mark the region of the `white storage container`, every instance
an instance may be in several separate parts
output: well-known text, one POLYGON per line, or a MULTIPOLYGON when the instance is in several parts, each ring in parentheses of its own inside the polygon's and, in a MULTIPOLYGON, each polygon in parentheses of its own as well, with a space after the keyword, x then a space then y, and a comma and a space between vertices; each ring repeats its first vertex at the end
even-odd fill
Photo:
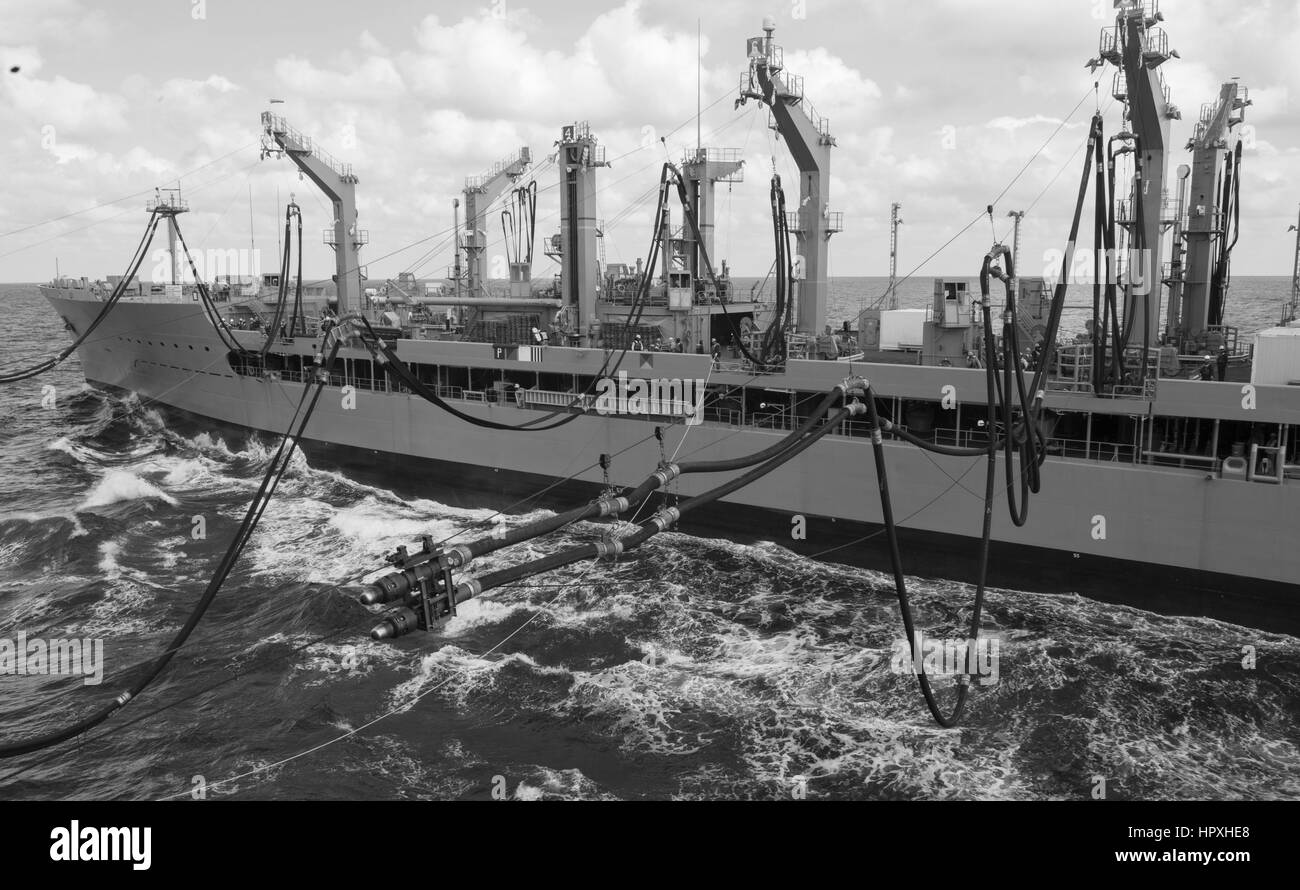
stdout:
POLYGON ((927 312, 923 310, 888 310, 880 312, 880 336, 879 349, 884 350, 895 350, 906 347, 919 348, 923 345, 924 329, 927 312))
POLYGON ((1255 348, 1251 382, 1258 385, 1300 385, 1300 327, 1266 329, 1255 334, 1255 348))

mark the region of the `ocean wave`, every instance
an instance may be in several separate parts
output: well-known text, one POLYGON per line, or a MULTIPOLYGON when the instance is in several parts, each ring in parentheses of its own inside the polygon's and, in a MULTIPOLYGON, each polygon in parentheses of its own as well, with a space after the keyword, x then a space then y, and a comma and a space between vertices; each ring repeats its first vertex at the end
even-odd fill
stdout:
POLYGON ((77 510, 83 512, 127 501, 146 500, 158 500, 175 507, 179 502, 170 495, 128 470, 115 469, 107 472, 87 495, 77 510))

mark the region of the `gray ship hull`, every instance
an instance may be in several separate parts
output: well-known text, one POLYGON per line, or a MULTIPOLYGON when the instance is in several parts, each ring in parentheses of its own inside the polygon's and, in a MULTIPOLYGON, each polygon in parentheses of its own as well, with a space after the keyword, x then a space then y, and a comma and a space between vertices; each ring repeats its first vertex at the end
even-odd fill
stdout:
MULTIPOLYGON (((1206 615, 1288 633, 1300 632, 1300 549, 1287 544, 1300 516, 1300 484, 1258 485, 1216 478, 1201 471, 1094 460, 1049 458, 1025 528, 1010 523, 1000 482, 994 515, 992 584, 1083 595, 1179 614, 1206 615)), ((608 476, 613 485, 636 485, 664 458, 716 459, 750 453, 774 444, 783 433, 746 426, 662 424, 662 446, 646 419, 586 415, 554 431, 515 434, 488 431, 459 420, 411 394, 361 389, 352 403, 333 385, 322 397, 305 433, 307 453, 383 477, 388 487, 437 489, 453 500, 485 492, 502 503, 566 479, 550 493, 554 504, 588 496, 604 484, 601 455, 612 455, 608 476)), ((130 391, 163 408, 237 428, 283 433, 303 384, 236 374, 210 324, 196 305, 120 303, 78 352, 90 383, 130 391)), ((684 529, 740 538, 769 538, 793 550, 835 561, 885 567, 871 447, 865 437, 827 436, 803 457, 745 488, 684 529), (806 519, 806 537, 792 537, 795 516, 806 519)), ((896 516, 903 527, 905 569, 920 576, 970 579, 982 520, 983 458, 944 458, 900 443, 886 444, 896 516)), ((490 344, 401 341, 398 353, 410 360, 491 367, 519 365, 494 359, 490 344)), ((940 379, 954 378, 974 392, 983 372, 854 365, 851 372, 869 377, 905 373, 927 392, 937 392, 940 379)), ((767 385, 826 391, 850 370, 834 362, 806 362, 767 385)), ((518 425, 547 412, 504 402, 464 402, 456 408, 476 416, 518 425)), ((555 348, 543 357, 547 372, 589 372, 599 366, 599 351, 555 348)), ((79 332, 94 318, 102 304, 45 291, 53 307, 79 332)), ((707 356, 655 356, 656 374, 714 378, 707 356)), ((688 496, 718 484, 715 477, 689 477, 676 482, 673 491, 688 496)), ((1278 422, 1300 423, 1300 411, 1287 406, 1278 422)), ((249 346, 261 346, 260 336, 239 332, 249 346)), ((315 352, 310 343, 299 341, 302 353, 315 352)))

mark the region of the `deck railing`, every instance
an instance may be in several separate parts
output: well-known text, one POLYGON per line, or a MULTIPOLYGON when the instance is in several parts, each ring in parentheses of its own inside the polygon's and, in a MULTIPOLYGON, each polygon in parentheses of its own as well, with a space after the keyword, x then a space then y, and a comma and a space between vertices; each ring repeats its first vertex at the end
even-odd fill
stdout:
MULTIPOLYGON (((1222 461, 1217 456, 1148 450, 1137 444, 1049 437, 1046 444, 1048 459, 1115 463, 1218 474, 1222 461)), ((804 423, 807 417, 787 410, 747 413, 736 408, 704 407, 702 422, 735 428, 790 433, 804 423)), ((597 396, 565 391, 517 388, 513 389, 513 401, 520 409, 551 409, 592 412, 597 408, 597 396)), ((1282 484, 1300 479, 1300 464, 1287 463, 1281 447, 1255 446, 1248 458, 1248 481, 1282 484)), ((934 428, 923 432, 898 424, 899 429, 918 435, 935 444, 960 448, 982 448, 988 444, 988 432, 983 429, 934 428)), ((497 402, 495 390, 471 390, 455 385, 429 385, 442 399, 483 404, 497 402)), ((407 387, 390 387, 386 378, 358 378, 337 373, 329 375, 329 386, 340 387, 347 385, 376 392, 408 393, 407 387)), ((840 421, 828 436, 855 439, 870 439, 872 427, 866 419, 840 421)), ((695 412, 695 404, 678 400, 667 400, 654 407, 661 409, 643 417, 681 419, 695 412)), ((304 384, 314 379, 314 368, 299 370, 289 368, 270 371, 277 379, 304 384)), ((251 369, 245 373, 261 374, 251 369)))

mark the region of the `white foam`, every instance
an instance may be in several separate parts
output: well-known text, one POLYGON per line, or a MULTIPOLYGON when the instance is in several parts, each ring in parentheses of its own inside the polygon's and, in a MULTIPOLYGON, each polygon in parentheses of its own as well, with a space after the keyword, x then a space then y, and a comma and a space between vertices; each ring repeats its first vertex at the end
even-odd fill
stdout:
POLYGON ((117 556, 120 552, 120 544, 115 540, 101 542, 99 549, 101 556, 98 567, 104 575, 104 579, 109 582, 121 576, 121 568, 117 561, 117 556))
POLYGON ((69 437, 60 437, 47 445, 46 450, 59 451, 72 457, 80 463, 89 463, 96 455, 84 446, 73 442, 69 437))
POLYGON ((78 508, 78 512, 125 501, 157 499, 174 506, 179 503, 175 499, 147 481, 126 470, 110 470, 97 484, 78 508))
POLYGON ((19 521, 31 523, 37 523, 55 519, 67 520, 73 524, 73 530, 68 538, 73 538, 88 535, 87 531, 81 524, 75 513, 50 512, 46 513, 39 513, 27 511, 0 513, 0 522, 7 521, 19 521))
POLYGON ((454 637, 461 635, 476 627, 494 624, 505 620, 518 611, 528 611, 531 607, 524 602, 504 603, 484 598, 477 598, 458 604, 456 616, 448 620, 440 629, 443 636, 454 637))

